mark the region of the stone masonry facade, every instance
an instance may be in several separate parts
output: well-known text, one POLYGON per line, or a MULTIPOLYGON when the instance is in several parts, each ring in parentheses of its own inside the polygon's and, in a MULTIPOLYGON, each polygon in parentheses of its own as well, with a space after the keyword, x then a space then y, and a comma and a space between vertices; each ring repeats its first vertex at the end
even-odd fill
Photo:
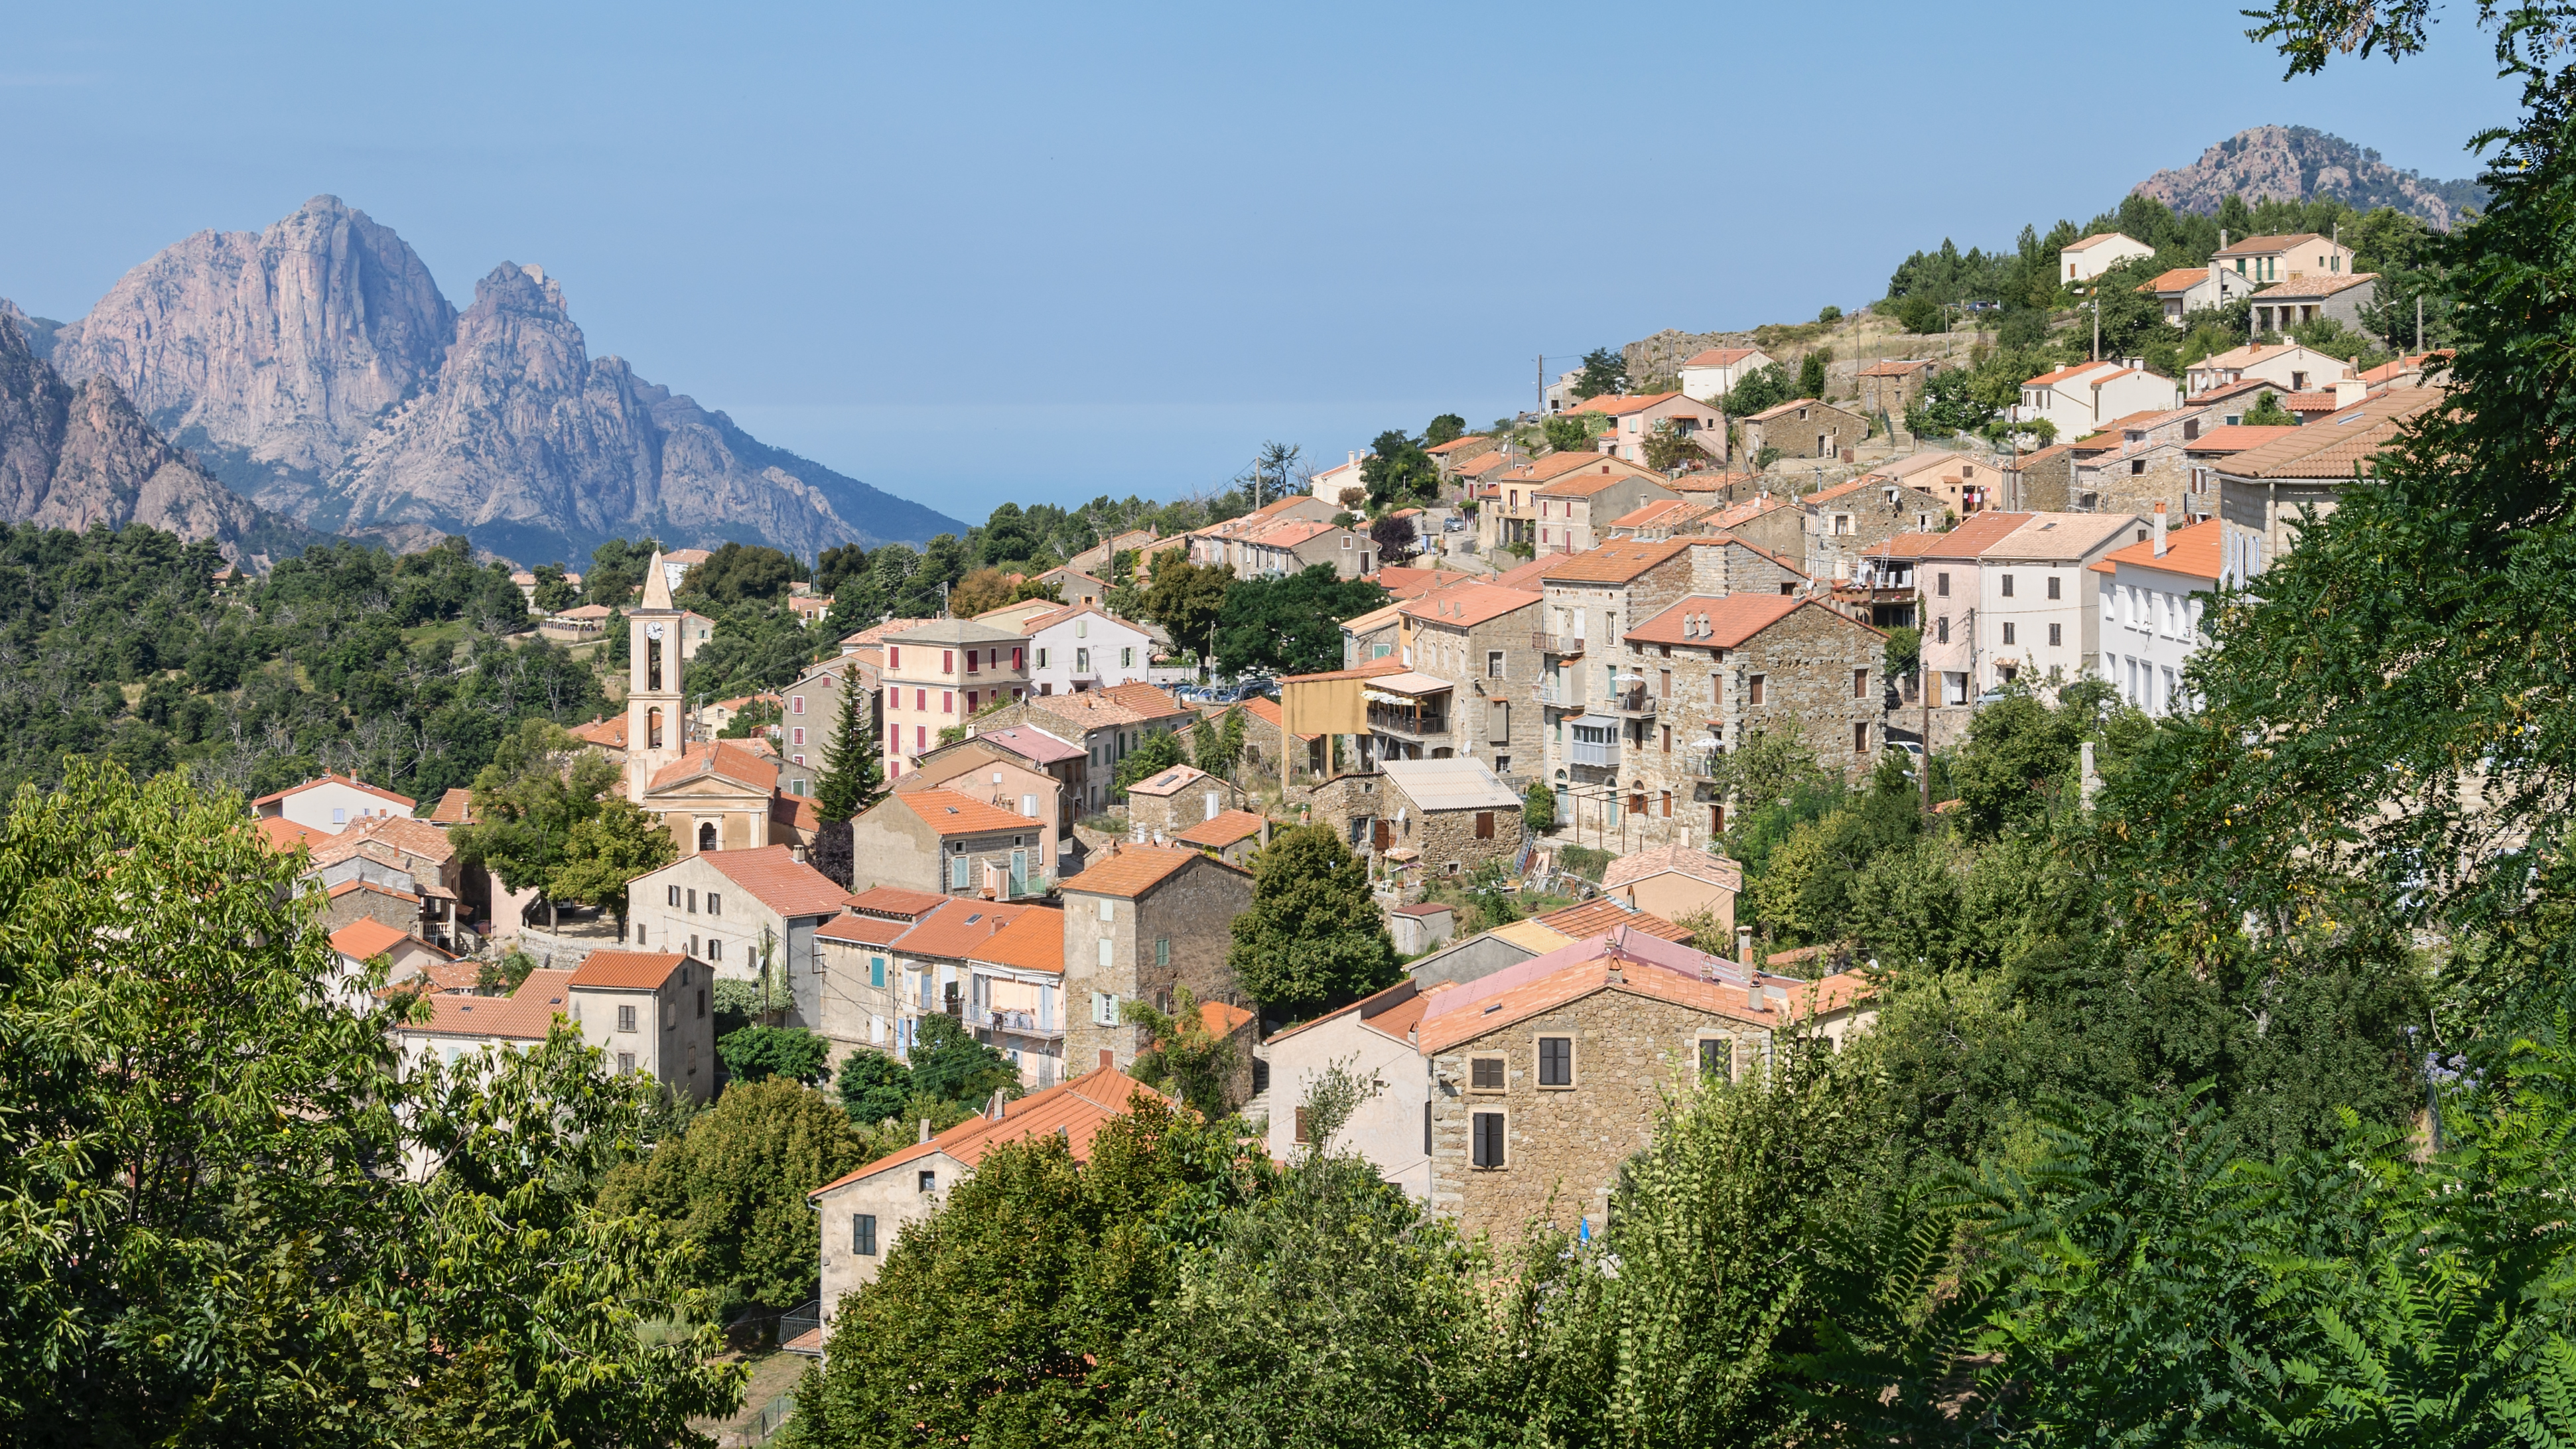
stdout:
POLYGON ((1532 1221, 1571 1231, 1587 1216, 1599 1230, 1623 1163, 1649 1144, 1668 1090, 1687 1090, 1696 1081, 1700 1039, 1726 1038, 1737 1075, 1758 1059, 1768 1037, 1758 1026, 1615 986, 1440 1052, 1433 1058, 1430 1120, 1432 1209, 1455 1218, 1466 1233, 1490 1232, 1498 1243, 1516 1240, 1532 1221), (1558 1035, 1573 1038, 1574 1081, 1570 1089, 1537 1086, 1537 1040, 1558 1035), (1506 1159, 1500 1168, 1473 1167, 1471 1118, 1478 1112, 1501 1112, 1505 1118, 1506 1159), (1504 1059, 1506 1086, 1499 1092, 1473 1090, 1471 1061, 1488 1055, 1504 1059))
POLYGON ((1128 1071, 1147 1042, 1140 1028, 1095 1019, 1095 995, 1115 995, 1121 1003, 1140 999, 1167 1010, 1174 988, 1186 986, 1198 1000, 1246 1004, 1227 958, 1232 943, 1231 922, 1251 906, 1250 874, 1201 856, 1136 899, 1082 893, 1079 875, 1065 881, 1065 977, 1068 1071, 1090 1070, 1103 1047, 1112 1051, 1119 1070, 1128 1071))

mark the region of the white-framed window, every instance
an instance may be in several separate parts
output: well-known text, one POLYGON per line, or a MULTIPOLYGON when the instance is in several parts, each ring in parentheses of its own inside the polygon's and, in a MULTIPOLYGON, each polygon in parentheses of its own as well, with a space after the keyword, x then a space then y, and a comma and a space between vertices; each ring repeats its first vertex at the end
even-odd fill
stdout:
POLYGON ((804 695, 799 695, 791 697, 791 713, 801 715, 806 712, 805 708, 806 700, 804 695))
POLYGON ((637 1015, 634 1004, 620 1004, 617 1009, 617 1031, 624 1033, 631 1033, 637 1030, 637 1015))
POLYGON ((1092 992, 1093 1021, 1094 1025, 1113 1026, 1119 1023, 1119 998, 1116 993, 1092 992))

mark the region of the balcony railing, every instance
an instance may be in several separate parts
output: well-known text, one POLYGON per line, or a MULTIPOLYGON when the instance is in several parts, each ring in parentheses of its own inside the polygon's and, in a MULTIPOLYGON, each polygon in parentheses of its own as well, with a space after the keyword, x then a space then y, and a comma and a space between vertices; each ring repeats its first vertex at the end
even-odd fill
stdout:
POLYGON ((1065 1034, 1061 1024, 1041 1024, 1036 1014, 1026 1011, 989 1010, 980 1014, 986 1019, 980 1025, 984 1031, 991 1033, 1008 1033, 1015 1036, 1041 1040, 1060 1040, 1065 1034))
POLYGON ((1533 648, 1543 654, 1550 654, 1562 657, 1579 657, 1585 653, 1585 641, 1583 636, 1540 632, 1533 632, 1533 648))
POLYGON ((1723 758, 1723 752, 1691 751, 1680 755, 1680 773, 1684 778, 1705 779, 1714 779, 1716 763, 1723 758))
POLYGON ((1386 706, 1372 705, 1367 712, 1371 730, 1418 739, 1448 736, 1449 722, 1444 710, 1407 710, 1386 706))
POLYGON ((1571 765, 1616 769, 1619 765, 1620 747, 1618 740, 1592 741, 1577 738, 1568 743, 1568 760, 1571 765))
POLYGON ((1641 684, 1615 690, 1606 697, 1603 707, 1610 713, 1642 718, 1655 716, 1659 702, 1657 697, 1641 684))
POLYGON ((1536 697, 1542 705, 1561 708, 1582 708, 1585 703, 1578 687, 1570 683, 1561 683, 1553 679, 1544 679, 1536 686, 1536 697))

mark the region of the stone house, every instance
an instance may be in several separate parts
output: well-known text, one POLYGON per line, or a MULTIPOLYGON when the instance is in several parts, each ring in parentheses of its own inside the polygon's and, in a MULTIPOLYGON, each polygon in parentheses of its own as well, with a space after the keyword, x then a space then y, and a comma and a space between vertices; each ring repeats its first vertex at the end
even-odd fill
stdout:
POLYGON ((1624 635, 1620 694, 1609 702, 1633 730, 1619 771, 1626 811, 1637 817, 1647 844, 1696 844, 1725 830, 1727 801, 1718 798, 1711 778, 1718 754, 1742 746, 1752 733, 1795 731, 1821 762, 1853 779, 1868 774, 1884 746, 1884 634, 1808 595, 1686 596, 1631 629, 1624 635))
POLYGON ((1646 446, 1649 440, 1666 430, 1696 444, 1709 460, 1722 462, 1727 457, 1723 414, 1713 405, 1677 392, 1622 396, 1598 395, 1570 410, 1576 414, 1597 413, 1612 419, 1613 429, 1595 442, 1599 452, 1632 463, 1650 466, 1646 446))
POLYGON ((1500 451, 1501 445, 1496 439, 1485 435, 1469 434, 1450 441, 1424 448, 1425 453, 1432 458, 1444 487, 1454 487, 1461 479, 1461 467, 1475 460, 1492 456, 1500 451))
MULTIPOLYGON (((1736 963, 1622 929, 1429 995, 1412 1033, 1415 1052, 1427 1062, 1429 1205, 1468 1232, 1511 1243, 1535 1223, 1570 1232, 1605 1223, 1622 1168, 1649 1143, 1669 1100, 1706 1082, 1732 1080, 1762 1065, 1780 1031, 1810 1030, 1838 1043, 1871 1025, 1866 983, 1850 973, 1811 983, 1747 970, 1736 963)), ((1282 1075, 1274 1044, 1274 1083, 1282 1075)))
POLYGON ((1802 397, 1742 419, 1744 448, 1747 459, 1757 459, 1768 449, 1777 448, 1782 458, 1835 459, 1858 446, 1869 436, 1869 420, 1860 414, 1816 399, 1802 397))
POLYGON ((2375 476, 2377 455, 2402 424, 2440 401, 2442 393, 2435 389, 2404 388, 2373 394, 2321 424, 2300 427, 2275 440, 2237 453, 2216 465, 2220 497, 2222 579, 2232 587, 2257 577, 2295 547, 2303 509, 2326 517, 2338 507, 2341 490, 2355 478, 2375 476))
POLYGON ((1063 874, 1079 851, 1073 835, 1073 798, 1077 798, 1085 756, 1079 749, 1032 726, 1009 726, 973 735, 922 756, 895 789, 947 788, 1043 826, 1038 859, 1053 864, 1042 867, 1042 874, 1063 874))
POLYGON ((2146 515, 2162 505, 2178 516, 2190 510, 2206 516, 2216 511, 2215 491, 2199 492, 2190 447, 2212 420, 2210 408, 2188 407, 2115 420, 2100 433, 2072 445, 2071 496, 2066 510, 2146 515))
POLYGON ((428 977, 437 982, 457 963, 457 957, 398 928, 370 917, 361 917, 330 933, 330 945, 339 958, 342 971, 353 980, 369 960, 382 954, 388 961, 387 984, 398 984, 414 978, 428 977))
POLYGON ((1476 755, 1489 759, 1496 774, 1512 774, 1515 760, 1530 769, 1540 757, 1540 721, 1526 691, 1538 678, 1540 656, 1535 643, 1543 597, 1535 592, 1483 584, 1460 584, 1428 593, 1396 608, 1397 648, 1409 671, 1439 682, 1429 701, 1433 726, 1425 728, 1422 714, 1371 704, 1373 729, 1383 720, 1388 734, 1379 741, 1378 755, 1439 758, 1476 755))
POLYGON ((855 690, 860 718, 872 728, 882 730, 883 697, 876 691, 882 682, 874 662, 853 652, 834 655, 813 666, 782 691, 777 789, 799 796, 810 796, 837 739, 844 696, 855 690))
POLYGON ((2255 293, 2251 301, 2256 332, 2288 332, 2290 328, 2323 319, 2337 320, 2355 331, 2363 328, 2361 312, 2374 304, 2378 274, 2363 273, 2339 275, 2314 275, 2287 281, 2255 293))
POLYGON ((639 877, 629 884, 629 923, 634 948, 679 953, 706 964, 719 979, 758 980, 765 971, 774 985, 783 987, 790 1002, 787 1024, 815 1030, 821 1019, 821 963, 816 931, 842 912, 845 893, 839 885, 796 858, 782 845, 754 849, 698 853, 639 877))
POLYGON ((909 1022, 917 1013, 917 999, 905 993, 906 978, 897 963, 896 943, 913 925, 949 898, 882 888, 852 896, 850 907, 816 929, 820 981, 817 1031, 831 1040, 831 1060, 836 1066, 850 1051, 864 1047, 903 1059, 914 1035, 909 1022), (887 896, 896 897, 901 910, 861 909, 858 901, 887 896))
POLYGON ((1586 517, 1602 523, 1631 511, 1647 497, 1675 496, 1663 476, 1636 463, 1581 449, 1557 452, 1506 467, 1480 485, 1487 490, 1478 514, 1479 546, 1487 555, 1515 544, 1536 552, 1563 552, 1567 548, 1561 533, 1572 521, 1553 505, 1543 511, 1538 492, 1574 476, 1631 477, 1660 492, 1639 491, 1624 507, 1617 496, 1586 503, 1586 517), (1541 539, 1542 520, 1549 536, 1541 539))
POLYGON ((2023 381, 2020 402, 2012 409, 2011 420, 2024 423, 2047 421, 2054 429, 2056 438, 2070 441, 2093 433, 2114 419, 2140 412, 2170 410, 2180 405, 2182 393, 2175 381, 2147 371, 2142 358, 2093 360, 2057 369, 2023 381))
POLYGON ((1561 476, 1534 489, 1531 495, 1536 505, 1536 544, 1539 555, 1580 553, 1609 536, 1608 523, 1651 501, 1669 501, 1679 498, 1657 475, 1614 471, 1605 463, 1561 476))
POLYGON ((252 800, 253 818, 280 818, 324 833, 336 833, 352 822, 374 816, 412 816, 419 802, 344 775, 326 774, 318 778, 252 800))
POLYGON ((1248 810, 1235 809, 1222 812, 1213 818, 1183 829, 1172 837, 1173 843, 1211 853, 1227 864, 1249 870, 1252 856, 1265 842, 1271 825, 1266 817, 1248 810))
POLYGON ((679 953, 603 950, 587 955, 568 979, 569 1015, 587 1043, 600 1050, 618 1075, 644 1075, 658 1081, 673 1097, 705 1102, 713 1095, 717 1067, 708 967, 679 953))
POLYGON ((1470 874, 1486 860, 1515 861, 1525 834, 1520 796, 1476 759, 1453 758, 1441 760, 1385 760, 1373 771, 1340 774, 1316 786, 1312 801, 1314 823, 1330 826, 1377 871, 1408 872, 1410 881, 1470 874))
POLYGON ((1113 1069, 1104 1067, 1017 1100, 991 1102, 981 1113, 932 1137, 924 1119, 922 1141, 814 1189, 807 1195, 820 1223, 821 1329, 814 1335, 818 1350, 846 1297, 872 1282, 905 1228, 930 1217, 996 1145, 1060 1134, 1076 1161, 1088 1161, 1092 1140, 1139 1095, 1167 1102, 1171 1100, 1113 1069))
POLYGON ((411 891, 375 881, 353 879, 325 887, 322 923, 326 932, 335 933, 367 920, 409 934, 418 934, 426 921, 425 899, 411 891))
POLYGON ((1996 470, 2002 481, 1995 505, 2010 511, 2067 511, 2074 496, 2074 454, 2070 444, 2058 443, 2035 451, 2016 454, 1998 464, 1996 470))
POLYGON ((1196 715, 1165 692, 1145 684, 1128 684, 1070 694, 1027 697, 979 719, 974 727, 978 733, 1034 725, 1054 737, 1078 747, 1086 754, 1074 808, 1083 813, 1101 811, 1115 803, 1114 779, 1117 765, 1154 734, 1186 729, 1196 722, 1196 715))
MULTIPOLYGON (((1279 774, 1284 724, 1278 702, 1265 697, 1248 700, 1232 707, 1244 716, 1244 754, 1241 767, 1244 772, 1270 778, 1279 774)), ((1289 763, 1292 771, 1309 777, 1322 775, 1328 767, 1328 739, 1323 733, 1297 733, 1289 763)), ((1211 723, 1222 729, 1224 721, 1222 714, 1211 716, 1211 723)))
POLYGON ((1343 649, 1343 667, 1352 668, 1379 659, 1394 656, 1400 647, 1401 613, 1407 601, 1399 600, 1342 621, 1343 649))
POLYGON ((1326 522, 1304 519, 1287 519, 1234 541, 1244 563, 1238 571, 1241 577, 1285 577, 1318 565, 1331 566, 1340 578, 1349 579, 1375 571, 1375 546, 1366 535, 1326 522))
POLYGON ((1188 829, 1209 822, 1244 803, 1243 792, 1228 781, 1188 765, 1178 765, 1131 785, 1127 793, 1129 824, 1135 839, 1160 844, 1188 829))
POLYGON ((1687 533, 1737 538, 1765 550, 1803 574, 1812 571, 1807 556, 1807 530, 1804 512, 1798 499, 1782 494, 1757 492, 1750 497, 1723 506, 1701 518, 1687 533))
POLYGON ((1603 540, 1630 539, 1661 541, 1691 530, 1700 520, 1724 507, 1722 502, 1707 496, 1687 496, 1682 498, 1650 501, 1627 514, 1610 520, 1603 540))
POLYGON ((1240 989, 1228 960, 1233 919, 1250 908, 1252 874, 1199 851, 1178 846, 1126 845, 1114 849, 1062 884, 1065 931, 1063 954, 1068 1023, 1065 1051, 1067 1061, 1083 1061, 1107 1051, 1122 1070, 1150 1045, 1142 1030, 1123 1021, 1123 1003, 1143 1000, 1169 1011, 1173 990, 1186 986, 1198 1001, 1240 1004, 1240 989))
POLYGON ((1940 524, 1947 510, 1940 497, 1898 480, 1864 476, 1808 495, 1798 501, 1804 534, 1803 563, 1810 575, 1840 580, 1850 577, 1861 553, 1901 532, 1927 530, 1940 524))
POLYGON ((1885 416, 1893 425, 1902 426, 1908 409, 1921 397, 1938 364, 1932 360, 1906 359, 1883 359, 1856 370, 1857 395, 1856 405, 1865 416, 1885 416))
POLYGON ((443 828, 405 815, 368 815, 311 845, 310 863, 303 877, 324 889, 334 929, 362 916, 394 926, 450 951, 465 952, 476 946, 472 922, 489 917, 491 883, 485 870, 463 866, 443 828), (371 889, 353 894, 343 888, 361 884, 371 889))
POLYGON ((991 770, 952 777, 948 786, 900 787, 852 819, 853 886, 862 889, 878 886, 1004 901, 1044 895, 1055 846, 1055 802, 1033 792, 1035 773, 997 765, 991 770), (1006 793, 1013 784, 1031 787, 998 806, 985 798, 984 774, 1003 774, 1006 793))

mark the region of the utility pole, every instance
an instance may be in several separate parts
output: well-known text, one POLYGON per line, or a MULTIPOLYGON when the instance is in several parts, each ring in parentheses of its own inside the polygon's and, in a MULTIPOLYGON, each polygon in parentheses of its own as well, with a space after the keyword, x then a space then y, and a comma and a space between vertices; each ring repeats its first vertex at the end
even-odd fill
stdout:
POLYGON ((1536 358, 1534 417, 1545 417, 1545 396, 1544 354, 1536 358))
POLYGON ((1923 812, 1927 822, 1932 809, 1931 790, 1929 782, 1929 740, 1933 689, 1921 626, 1928 617, 1928 600, 1920 591, 1920 566, 1918 562, 1917 655, 1916 670, 1922 718, 1922 730, 1918 741, 1922 752, 1917 764, 1923 812))
POLYGON ((2098 287, 2094 289, 2093 302, 2093 314, 2092 360, 2098 362, 2100 358, 2100 326, 2099 293, 2098 287))
POLYGON ((2419 291, 2415 299, 2415 331, 2416 351, 2420 356, 2424 351, 2423 298, 2419 291))

